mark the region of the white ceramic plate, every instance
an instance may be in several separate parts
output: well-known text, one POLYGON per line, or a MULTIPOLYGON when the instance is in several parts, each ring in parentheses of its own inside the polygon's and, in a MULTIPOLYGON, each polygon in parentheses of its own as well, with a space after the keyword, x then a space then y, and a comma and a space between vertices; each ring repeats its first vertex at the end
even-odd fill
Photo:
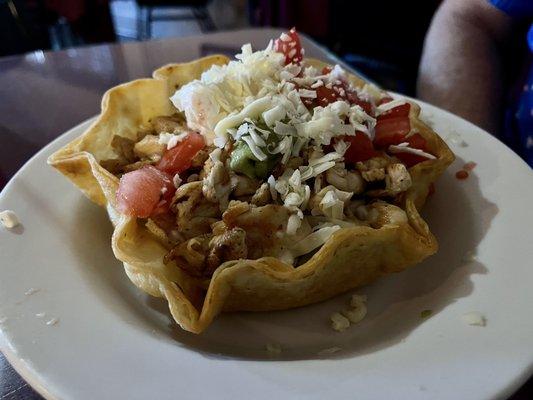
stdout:
POLYGON ((342 307, 350 294, 313 306, 283 312, 227 314, 219 317, 205 334, 198 336, 182 331, 171 321, 164 302, 145 295, 131 284, 110 250, 111 227, 103 210, 90 203, 68 181, 46 165, 46 156, 77 136, 90 124, 90 120, 76 127, 42 150, 17 174, 0 195, 0 209, 14 209, 24 225, 12 231, 0 228, 0 345, 17 370, 45 397, 55 399, 199 399, 216 397, 220 399, 324 398, 347 399, 447 399, 452 398, 485 399, 504 398, 525 381, 532 371, 533 353, 532 226, 533 174, 529 167, 495 138, 451 114, 423 104, 423 115, 450 144, 458 158, 437 184, 437 194, 426 203, 425 216, 441 247, 437 255, 405 272, 384 279, 358 292, 368 295, 369 314, 362 323, 340 334, 331 330, 327 317, 342 307), (479 311, 487 317, 487 327, 465 325, 460 316, 471 311, 479 311), (454 174, 467 160, 479 163, 469 180, 457 181, 454 174), (283 350, 280 356, 269 355, 264 346, 278 343, 283 350), (336 346, 341 351, 326 357, 319 352, 336 346), (432 316, 423 320, 420 312, 432 309, 432 316))

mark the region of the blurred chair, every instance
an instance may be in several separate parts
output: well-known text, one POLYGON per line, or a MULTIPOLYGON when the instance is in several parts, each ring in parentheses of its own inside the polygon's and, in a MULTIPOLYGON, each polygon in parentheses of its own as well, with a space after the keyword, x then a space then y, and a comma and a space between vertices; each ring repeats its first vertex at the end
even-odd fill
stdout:
POLYGON ((137 20, 137 40, 150 39, 152 35, 152 22, 157 21, 163 21, 194 20, 199 24, 200 28, 203 32, 211 31, 215 31, 215 26, 207 10, 207 5, 210 0, 186 0, 182 1, 178 0, 136 0, 139 10, 137 20), (154 13, 155 8, 191 8, 191 14, 179 15, 169 15, 168 13, 159 15, 154 13))

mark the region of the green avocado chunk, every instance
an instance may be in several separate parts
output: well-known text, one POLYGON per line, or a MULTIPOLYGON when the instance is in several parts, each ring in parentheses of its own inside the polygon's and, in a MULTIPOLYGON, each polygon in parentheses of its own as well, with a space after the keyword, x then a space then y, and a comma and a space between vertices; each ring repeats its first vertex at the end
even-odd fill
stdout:
POLYGON ((252 179, 265 179, 276 165, 280 157, 277 155, 268 155, 267 159, 263 161, 260 161, 254 156, 249 147, 244 141, 240 140, 236 142, 236 143, 230 157, 230 168, 234 171, 245 175, 252 179))

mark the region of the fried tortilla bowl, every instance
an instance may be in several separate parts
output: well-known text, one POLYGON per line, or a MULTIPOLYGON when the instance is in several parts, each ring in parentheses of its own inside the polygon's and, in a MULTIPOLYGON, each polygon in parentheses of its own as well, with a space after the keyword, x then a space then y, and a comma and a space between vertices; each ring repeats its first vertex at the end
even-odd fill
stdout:
MULTIPOLYGON (((229 61, 225 56, 211 56, 188 63, 168 65, 155 71, 152 79, 142 79, 123 84, 111 89, 103 96, 101 115, 84 134, 51 156, 48 162, 71 180, 92 201, 106 208, 114 227, 112 246, 115 256, 123 262, 127 274, 133 283, 150 295, 167 299, 172 317, 183 329, 195 333, 203 332, 221 311, 261 311, 289 309, 321 301, 371 282, 383 275, 401 271, 435 253, 438 248, 437 242, 419 213, 428 195, 431 185, 454 159, 454 155, 439 136, 417 118, 421 109, 411 102, 410 122, 427 141, 429 151, 436 157, 409 168, 413 184, 404 194, 397 205, 377 202, 372 205, 376 216, 370 226, 357 226, 338 229, 308 261, 296 268, 269 256, 255 260, 239 260, 227 261, 218 267, 211 279, 193 278, 172 262, 165 264, 163 260, 169 249, 167 244, 148 230, 142 220, 118 213, 116 209, 116 194, 120 179, 99 165, 101 161, 121 156, 110 143, 115 135, 135 139, 139 127, 157 116, 174 114, 175 109, 169 99, 176 89, 197 78, 214 64, 221 65, 229 61)), ((365 83, 358 76, 350 75, 353 85, 360 86, 365 83)), ((306 60, 320 69, 327 64, 314 60, 306 60)))

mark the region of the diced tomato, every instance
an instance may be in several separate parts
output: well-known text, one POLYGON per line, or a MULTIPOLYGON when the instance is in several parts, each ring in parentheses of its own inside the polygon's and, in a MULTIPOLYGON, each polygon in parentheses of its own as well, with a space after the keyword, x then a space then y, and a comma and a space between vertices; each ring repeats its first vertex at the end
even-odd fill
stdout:
POLYGON ((316 89, 317 96, 316 99, 316 105, 314 106, 320 106, 325 107, 329 104, 339 100, 341 99, 339 95, 333 88, 329 88, 325 86, 321 86, 316 89))
POLYGON ((419 149, 425 151, 427 151, 427 143, 425 139, 418 133, 415 133, 407 138, 406 140, 409 144, 409 147, 419 149))
POLYGON ((172 177, 152 166, 148 165, 138 170, 124 174, 120 180, 119 186, 116 196, 118 211, 124 214, 135 216, 141 218, 146 218, 153 214, 158 207, 162 210, 162 208, 172 197, 175 190, 172 180, 172 177))
POLYGON ((205 142, 203 136, 198 133, 191 132, 180 142, 176 146, 165 152, 156 167, 160 170, 172 175, 173 176, 178 173, 180 173, 190 168, 192 160, 197 153, 203 148, 205 147, 205 142))
POLYGON ((346 84, 342 83, 330 87, 324 86, 320 86, 315 89, 317 96, 315 99, 305 98, 302 100, 307 107, 312 108, 319 106, 326 107, 327 105, 339 100, 345 100, 352 104, 358 104, 368 115, 373 115, 371 103, 365 101, 359 98, 355 92, 348 89, 346 84))
MULTIPOLYGON (((414 165, 427 160, 427 158, 422 156, 410 153, 404 152, 401 152, 393 154, 408 167, 410 167, 414 165)), ((423 151, 427 152, 427 142, 420 134, 416 133, 403 140, 408 143, 411 148, 423 150, 423 151)))
POLYGON ((387 97, 382 98, 378 103, 378 105, 381 105, 392 101, 394 99, 392 98, 387 96, 387 97))
POLYGON ((428 160, 428 158, 418 155, 412 153, 404 152, 398 152, 400 153, 395 153, 394 156, 396 157, 404 164, 409 168, 421 162, 428 160))
POLYGON ((404 117, 408 117, 409 115, 410 110, 410 106, 409 102, 404 104, 400 105, 389 110, 378 116, 378 120, 382 120, 386 119, 404 117))
POLYGON ((405 137, 410 131, 410 122, 408 117, 401 117, 400 118, 378 119, 375 129, 375 135, 374 144, 379 147, 387 147, 390 145, 396 145, 406 140, 405 137))
POLYGON ((328 66, 326 66, 322 68, 322 72, 321 70, 322 75, 326 75, 330 73, 332 70, 332 68, 328 66))
POLYGON ((361 161, 365 161, 380 154, 375 150, 371 140, 365 133, 358 131, 355 136, 344 136, 343 140, 350 144, 345 154, 345 161, 353 163, 361 161))
POLYGON ((368 115, 373 116, 373 112, 371 103, 363 100, 359 98, 355 92, 348 92, 347 98, 350 104, 356 104, 360 106, 368 115))
POLYGON ((299 65, 303 58, 304 52, 302 48, 299 36, 293 27, 288 33, 284 34, 278 39, 275 40, 274 47, 275 51, 285 54, 285 65, 293 63, 299 65))

